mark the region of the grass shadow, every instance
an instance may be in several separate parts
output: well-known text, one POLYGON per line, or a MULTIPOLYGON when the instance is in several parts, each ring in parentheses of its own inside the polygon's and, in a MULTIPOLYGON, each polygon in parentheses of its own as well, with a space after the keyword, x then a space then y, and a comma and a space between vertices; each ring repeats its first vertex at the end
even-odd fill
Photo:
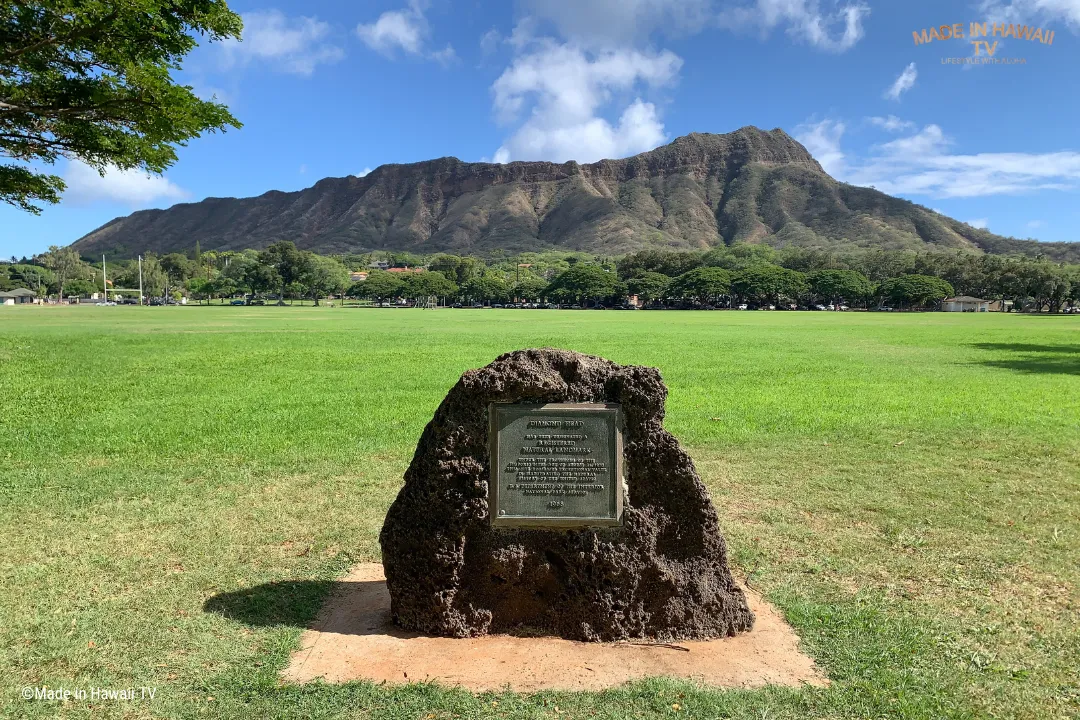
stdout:
POLYGON ((1043 374, 1063 374, 1080 375, 1080 345, 1072 344, 1048 345, 1021 343, 975 343, 970 346, 982 350, 1000 353, 1012 353, 1016 356, 1006 358, 980 361, 982 365, 1028 373, 1043 374))

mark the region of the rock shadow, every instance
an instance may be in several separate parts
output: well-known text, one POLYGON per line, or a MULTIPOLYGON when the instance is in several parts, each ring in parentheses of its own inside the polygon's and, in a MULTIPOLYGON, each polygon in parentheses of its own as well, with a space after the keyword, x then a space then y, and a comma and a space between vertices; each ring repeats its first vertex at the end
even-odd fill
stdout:
POLYGON ((389 595, 383 580, 357 581, 333 581, 288 580, 261 584, 253 587, 219 594, 206 599, 203 608, 205 612, 218 614, 253 627, 287 626, 324 632, 351 635, 379 634, 402 638, 419 637, 417 633, 405 632, 393 625, 389 616, 389 595))

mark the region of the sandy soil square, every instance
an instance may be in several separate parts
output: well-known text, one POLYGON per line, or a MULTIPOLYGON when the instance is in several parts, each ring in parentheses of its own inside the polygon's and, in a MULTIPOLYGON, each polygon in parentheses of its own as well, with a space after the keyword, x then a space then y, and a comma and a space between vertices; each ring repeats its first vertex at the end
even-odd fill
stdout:
POLYGON ((561 690, 599 690, 642 678, 665 676, 691 679, 713 687, 742 688, 770 685, 827 685, 827 679, 810 658, 799 651, 799 639, 777 610, 752 591, 747 591, 750 606, 758 618, 752 631, 735 637, 709 641, 690 641, 669 645, 628 643, 585 643, 550 637, 521 637, 498 635, 467 639, 432 637, 400 630, 389 621, 390 600, 380 563, 358 564, 341 583, 341 590, 328 599, 312 628, 304 632, 301 645, 282 674, 284 680, 302 684, 317 678, 334 683, 363 679, 393 683, 432 681, 475 691, 496 690, 507 687, 514 691, 561 690))

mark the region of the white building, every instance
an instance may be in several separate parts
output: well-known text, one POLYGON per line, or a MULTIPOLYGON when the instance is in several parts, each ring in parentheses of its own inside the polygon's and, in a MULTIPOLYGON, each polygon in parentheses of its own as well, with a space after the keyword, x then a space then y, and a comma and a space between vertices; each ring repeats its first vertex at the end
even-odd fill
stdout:
POLYGON ((942 300, 942 311, 949 312, 989 312, 990 301, 968 296, 957 296, 942 300))

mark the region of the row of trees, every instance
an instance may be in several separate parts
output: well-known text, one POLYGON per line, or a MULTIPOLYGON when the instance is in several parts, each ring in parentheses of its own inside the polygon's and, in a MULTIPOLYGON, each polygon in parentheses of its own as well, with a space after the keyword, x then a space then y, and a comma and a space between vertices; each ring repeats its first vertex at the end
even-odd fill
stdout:
MULTIPOLYGON (((633 294, 646 304, 706 306, 814 304, 885 305, 903 308, 929 307, 948 295, 963 294, 1012 302, 1015 308, 1056 311, 1079 300, 1080 266, 1061 265, 1040 259, 959 253, 925 253, 870 251, 849 255, 797 248, 774 249, 765 245, 738 245, 715 248, 705 252, 643 251, 615 259, 576 253, 529 253, 511 257, 499 254, 485 259, 444 254, 426 257, 402 253, 324 256, 300 249, 286 240, 259 251, 203 252, 196 246, 191 253, 144 254, 141 275, 146 296, 186 294, 196 300, 223 299, 241 295, 318 300, 331 294, 382 301, 433 296, 469 303, 502 303, 516 301, 619 305, 633 294), (350 270, 365 270, 374 265, 427 267, 424 272, 390 272, 373 269, 365 281, 350 283, 350 270)), ((42 295, 83 294, 101 289, 101 270, 82 261, 72 249, 54 247, 36 259, 0 264, 0 288, 27 287, 42 295)), ((113 288, 138 288, 138 262, 111 263, 107 270, 113 288)))
MULTIPOLYGON (((1014 308, 1056 312, 1068 303, 1076 303, 1080 294, 1080 266, 1057 263, 1038 258, 978 254, 970 252, 921 252, 872 250, 848 254, 794 247, 777 250, 765 245, 733 245, 702 252, 679 252, 648 250, 626 256, 617 261, 618 275, 632 285, 635 279, 652 278, 652 282, 661 282, 653 273, 675 280, 698 268, 720 268, 736 274, 749 268, 778 268, 802 274, 816 299, 860 304, 876 301, 907 307, 926 306, 947 295, 957 294, 974 296, 989 300, 1012 301, 1014 308)), ((788 285, 778 295, 795 301, 802 296, 795 276, 768 270, 776 283, 786 276, 788 285)), ((737 286, 733 286, 734 295, 741 295, 737 286)))
MULTIPOLYGON (((320 298, 342 294, 350 285, 349 271, 341 260, 298 249, 292 242, 283 241, 260 251, 202 253, 197 247, 191 254, 172 253, 160 257, 150 252, 141 258, 141 282, 144 294, 149 297, 174 297, 185 295, 200 300, 231 297, 242 294, 313 299, 317 305, 320 298)), ((34 259, 0 264, 0 289, 23 287, 33 290, 40 296, 64 297, 85 295, 105 290, 102 268, 83 261, 73 249, 54 247, 34 259)), ((110 292, 137 290, 140 286, 140 264, 137 259, 111 264, 105 268, 110 292)))

